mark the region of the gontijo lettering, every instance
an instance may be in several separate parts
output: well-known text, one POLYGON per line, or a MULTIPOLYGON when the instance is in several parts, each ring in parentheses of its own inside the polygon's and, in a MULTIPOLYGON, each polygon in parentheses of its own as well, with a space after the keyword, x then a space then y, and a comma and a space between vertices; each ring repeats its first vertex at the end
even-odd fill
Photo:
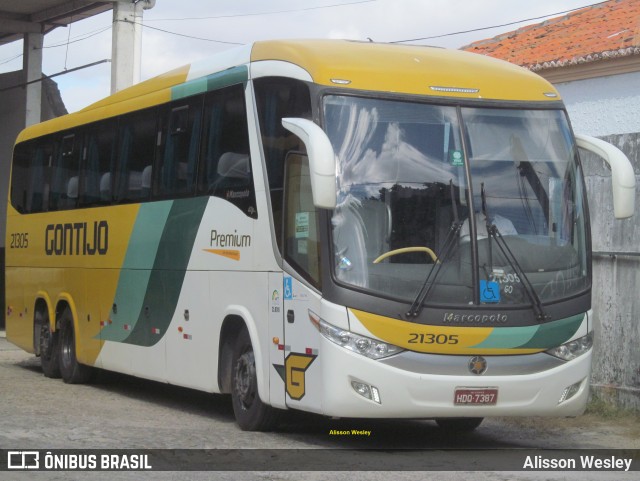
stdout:
POLYGON ((92 222, 92 226, 85 222, 58 224, 50 224, 45 227, 45 253, 49 256, 54 255, 58 256, 65 255, 106 255, 108 250, 108 242, 109 226, 106 220, 92 222))

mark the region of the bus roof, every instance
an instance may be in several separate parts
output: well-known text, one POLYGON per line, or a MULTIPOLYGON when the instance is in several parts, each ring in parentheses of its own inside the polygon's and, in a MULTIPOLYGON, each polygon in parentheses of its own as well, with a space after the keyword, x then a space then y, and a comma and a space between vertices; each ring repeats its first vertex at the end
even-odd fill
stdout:
POLYGON ((341 86, 356 89, 436 96, 519 101, 548 101, 559 97, 555 88, 541 77, 527 70, 504 61, 466 52, 435 47, 338 40, 302 40, 298 41, 273 41, 255 42, 251 55, 251 62, 266 60, 280 60, 293 63, 308 71, 315 83, 336 86, 336 81, 349 81, 341 86), (430 87, 441 87, 437 91, 430 87))
POLYGON ((512 101, 551 101, 561 99, 553 86, 541 77, 527 70, 500 60, 471 53, 434 47, 400 45, 340 40, 271 40, 258 42, 223 52, 207 60, 181 67, 123 90, 91 105, 80 111, 27 128, 17 137, 19 141, 163 103, 222 85, 249 79, 249 65, 265 61, 273 61, 291 65, 308 74, 308 78, 317 84, 344 88, 439 97, 512 101))

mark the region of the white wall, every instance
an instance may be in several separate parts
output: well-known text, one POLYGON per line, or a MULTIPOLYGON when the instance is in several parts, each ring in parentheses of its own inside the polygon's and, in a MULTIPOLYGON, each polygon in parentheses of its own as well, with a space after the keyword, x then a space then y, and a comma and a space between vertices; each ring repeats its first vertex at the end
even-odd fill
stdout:
POLYGON ((634 133, 640 132, 640 72, 630 73, 555 84, 561 95, 567 107, 572 123, 575 132, 600 137, 608 135, 634 133))

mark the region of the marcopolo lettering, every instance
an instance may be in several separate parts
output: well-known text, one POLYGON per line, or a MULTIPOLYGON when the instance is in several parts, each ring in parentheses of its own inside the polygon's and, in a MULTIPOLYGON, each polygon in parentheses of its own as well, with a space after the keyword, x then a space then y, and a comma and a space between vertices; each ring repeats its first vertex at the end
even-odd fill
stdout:
POLYGON ((443 321, 445 323, 472 323, 479 324, 506 323, 509 317, 505 314, 459 314, 448 312, 444 314, 443 321))
POLYGON ((108 250, 109 225, 106 220, 91 223, 83 222, 59 224, 50 224, 46 226, 45 233, 45 249, 46 255, 53 255, 57 256, 68 255, 106 255, 108 250))
POLYGON ((235 229, 233 234, 228 234, 220 233, 216 230, 211 230, 210 246, 213 247, 225 248, 234 247, 251 247, 251 236, 238 234, 235 229))

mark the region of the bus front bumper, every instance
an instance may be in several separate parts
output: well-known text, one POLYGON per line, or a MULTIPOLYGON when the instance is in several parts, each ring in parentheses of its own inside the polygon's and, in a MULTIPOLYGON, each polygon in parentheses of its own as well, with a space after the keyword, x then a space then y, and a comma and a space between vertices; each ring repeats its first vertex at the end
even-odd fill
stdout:
MULTIPOLYGON (((369 418, 422 418, 455 417, 526 416, 577 416, 584 412, 588 396, 591 365, 591 350, 576 359, 538 373, 499 376, 481 375, 471 375, 460 376, 416 373, 396 368, 349 351, 323 338, 321 347, 323 388, 322 410, 325 415, 340 417, 369 418), (481 389, 498 390, 494 405, 469 404, 455 404, 454 400, 458 389, 481 389), (369 396, 376 399, 370 399, 358 392, 357 387, 362 388, 363 384, 369 387, 369 396), (565 400, 561 401, 567 389, 574 392, 565 400), (373 387, 378 394, 372 395, 373 387)), ((500 362, 499 358, 486 356, 489 362, 500 362)))

